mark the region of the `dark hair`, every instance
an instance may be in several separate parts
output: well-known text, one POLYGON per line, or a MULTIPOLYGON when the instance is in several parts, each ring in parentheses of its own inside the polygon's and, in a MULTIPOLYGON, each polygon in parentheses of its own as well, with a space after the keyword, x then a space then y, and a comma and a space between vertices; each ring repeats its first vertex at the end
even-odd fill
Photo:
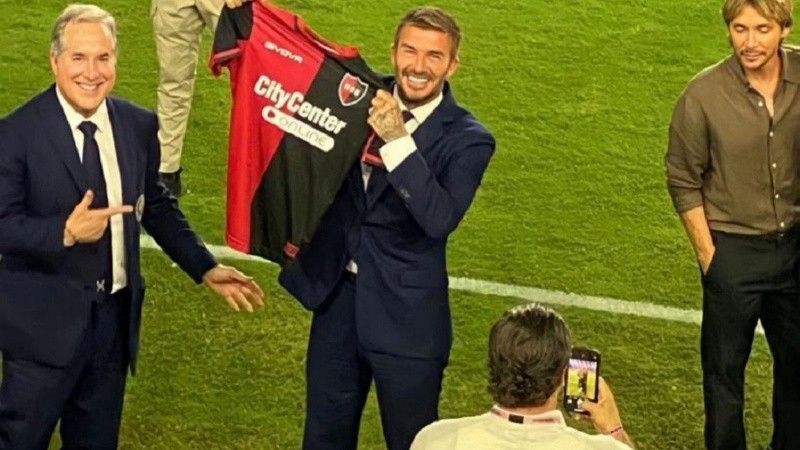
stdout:
POLYGON ((528 304, 518 306, 508 311, 492 327, 489 338, 489 385, 488 390, 498 405, 505 407, 533 407, 543 405, 561 384, 563 373, 569 361, 571 346, 569 331, 562 317, 550 308, 537 304, 528 304))
POLYGON ((442 10, 436 7, 427 6, 410 10, 401 20, 396 29, 393 44, 396 48, 399 43, 399 36, 402 29, 407 25, 429 30, 434 30, 446 33, 450 37, 452 45, 451 57, 457 57, 462 36, 461 31, 454 17, 442 10))

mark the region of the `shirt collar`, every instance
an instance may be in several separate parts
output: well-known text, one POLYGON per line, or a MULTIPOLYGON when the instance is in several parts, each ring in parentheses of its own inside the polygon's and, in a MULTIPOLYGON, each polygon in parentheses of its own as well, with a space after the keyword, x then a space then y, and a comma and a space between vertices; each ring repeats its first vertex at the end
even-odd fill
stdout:
POLYGON ((556 425, 565 426, 566 424, 563 415, 560 410, 556 409, 538 414, 530 415, 521 415, 509 412, 502 408, 498 405, 494 405, 490 411, 490 413, 503 420, 513 423, 519 424, 542 425, 556 425))
POLYGON ((60 91, 60 87, 56 86, 56 92, 58 100, 65 114, 71 130, 77 129, 80 124, 85 121, 92 121, 97 127, 99 133, 107 133, 110 129, 110 123, 107 105, 105 100, 101 103, 96 111, 88 118, 76 111, 73 106, 68 103, 66 99, 60 91))
MULTIPOLYGON (((797 53, 797 50, 791 47, 781 47, 779 50, 780 54, 782 71, 782 80, 800 85, 800 58, 790 58, 789 55, 793 53, 797 53)), ((751 83, 748 81, 743 68, 737 56, 733 53, 725 63, 729 70, 732 72, 733 76, 748 89, 751 83)))
POLYGON ((409 110, 399 97, 398 88, 395 84, 393 95, 398 102, 400 106, 401 111, 405 111, 408 110, 419 124, 423 123, 433 112, 443 100, 443 94, 440 92, 438 96, 431 101, 425 104, 409 110))

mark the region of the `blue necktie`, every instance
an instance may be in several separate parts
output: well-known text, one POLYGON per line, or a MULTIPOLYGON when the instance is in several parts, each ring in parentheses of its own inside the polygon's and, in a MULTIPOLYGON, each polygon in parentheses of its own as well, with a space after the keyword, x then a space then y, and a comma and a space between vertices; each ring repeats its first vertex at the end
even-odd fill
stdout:
POLYGON ((78 127, 84 135, 83 154, 83 165, 86 170, 89 183, 89 187, 93 192, 95 196, 92 206, 95 208, 103 208, 108 206, 106 187, 104 175, 100 158, 99 147, 94 137, 97 127, 93 122, 88 121, 84 121, 78 127))
MULTIPOLYGON (((108 199, 104 174, 100 158, 99 147, 94 136, 98 126, 89 121, 84 121, 78 127, 84 135, 83 154, 83 164, 89 183, 89 187, 95 195, 91 208, 104 208, 108 206, 108 199)), ((113 275, 112 270, 111 229, 110 222, 101 239, 96 242, 97 250, 96 256, 99 261, 97 277, 97 291, 109 294, 111 293, 113 275)))

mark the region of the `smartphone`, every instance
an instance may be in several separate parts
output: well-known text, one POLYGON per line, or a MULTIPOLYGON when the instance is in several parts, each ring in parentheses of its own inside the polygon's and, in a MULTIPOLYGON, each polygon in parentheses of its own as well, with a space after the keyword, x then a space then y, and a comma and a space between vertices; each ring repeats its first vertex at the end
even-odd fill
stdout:
POLYGON ((597 350, 578 347, 573 347, 570 357, 564 385, 563 402, 565 410, 569 412, 585 413, 581 406, 584 400, 598 401, 598 392, 601 356, 597 350))

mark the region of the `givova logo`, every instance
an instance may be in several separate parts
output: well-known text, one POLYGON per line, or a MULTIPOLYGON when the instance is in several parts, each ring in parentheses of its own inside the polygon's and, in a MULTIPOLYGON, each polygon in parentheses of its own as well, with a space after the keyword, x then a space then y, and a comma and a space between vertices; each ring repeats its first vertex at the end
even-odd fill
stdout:
POLYGON ((303 59, 300 55, 296 54, 289 50, 285 48, 279 46, 271 41, 266 41, 263 46, 268 50, 272 51, 285 58, 295 62, 299 64, 303 64, 303 59))

